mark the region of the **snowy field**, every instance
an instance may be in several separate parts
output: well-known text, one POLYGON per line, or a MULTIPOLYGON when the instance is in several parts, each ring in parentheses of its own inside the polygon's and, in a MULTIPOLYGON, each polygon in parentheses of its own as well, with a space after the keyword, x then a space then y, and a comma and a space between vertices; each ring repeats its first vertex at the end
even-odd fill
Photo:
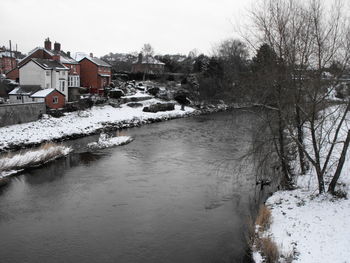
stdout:
MULTIPOLYGON (((318 195, 318 188, 315 170, 311 169, 307 175, 297 177, 296 181, 297 189, 292 191, 279 191, 274 194, 267 200, 266 205, 271 209, 272 223, 269 229, 264 234, 264 236, 269 236, 276 244, 282 257, 279 262, 290 262, 285 260, 288 256, 295 259, 291 262, 315 263, 339 263, 350 262, 350 226, 349 222, 350 216, 350 200, 336 198, 328 194, 318 195)), ((341 176, 339 180, 337 189, 341 189, 350 199, 350 154, 348 150, 347 158, 343 168, 341 176)), ((253 256, 256 262, 264 262, 260 254, 255 252, 253 256)), ((340 157, 341 147, 336 148, 334 161, 340 157)), ((348 127, 341 131, 341 137, 345 138, 348 127)), ((330 181, 331 177, 326 177, 326 190, 330 181)), ((329 174, 333 175, 335 167, 330 167, 329 174)))
MULTIPOLYGON (((46 115, 41 119, 37 121, 28 123, 9 126, 0 128, 0 151, 5 150, 17 145, 29 145, 46 141, 58 140, 65 137, 76 135, 88 135, 102 129, 107 126, 128 127, 150 122, 155 119, 160 120, 165 120, 175 118, 184 117, 196 111, 192 108, 186 106, 183 112, 180 105, 175 105, 175 110, 162 112, 152 113, 142 112, 143 107, 136 108, 132 108, 122 104, 120 108, 114 108, 111 106, 96 106, 88 110, 78 112, 66 113, 62 118, 56 118, 46 115)), ((145 107, 162 101, 155 99, 151 99, 142 102, 145 107)))

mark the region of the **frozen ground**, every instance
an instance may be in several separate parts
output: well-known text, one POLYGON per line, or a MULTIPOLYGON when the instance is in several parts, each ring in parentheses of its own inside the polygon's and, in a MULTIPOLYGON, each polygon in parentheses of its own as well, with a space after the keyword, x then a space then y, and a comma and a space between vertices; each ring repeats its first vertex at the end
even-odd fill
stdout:
MULTIPOLYGON (((196 111, 192 108, 186 106, 183 112, 180 105, 175 105, 175 110, 155 113, 147 113, 142 111, 143 107, 136 108, 132 108, 122 104, 120 108, 115 108, 111 106, 97 106, 85 111, 68 113, 64 116, 60 118, 56 118, 45 115, 44 118, 34 122, 9 126, 0 128, 0 151, 12 148, 17 145, 26 146, 47 141, 58 140, 62 138, 77 135, 86 135, 91 134, 100 130, 107 126, 124 127, 129 127, 158 120, 164 120, 186 116, 196 111)), ((151 99, 146 101, 142 101, 143 105, 147 106, 161 101, 157 99, 151 99)))
MULTIPOLYGON (((272 238, 278 246, 280 253, 285 257, 290 256, 294 258, 293 262, 316 263, 339 263, 350 262, 350 226, 349 222, 350 216, 350 200, 346 199, 338 199, 328 194, 318 195, 318 187, 315 172, 311 169, 307 175, 299 176, 296 180, 297 189, 292 191, 279 191, 267 200, 266 205, 271 209, 272 217, 272 223, 269 230, 263 234, 272 238)), ((347 159, 343 168, 337 189, 341 189, 350 198, 350 162, 348 151, 347 159)), ((253 256, 256 262, 264 262, 260 254, 255 252, 253 256)), ((335 158, 332 160, 337 160, 340 155, 341 148, 337 147, 335 153, 335 158)), ((345 128, 341 133, 344 139, 348 128, 345 128)), ((333 174, 335 167, 330 167, 329 174, 333 174)), ((326 189, 331 178, 327 176, 326 181, 326 189)), ((279 262, 289 262, 282 257, 279 262)))

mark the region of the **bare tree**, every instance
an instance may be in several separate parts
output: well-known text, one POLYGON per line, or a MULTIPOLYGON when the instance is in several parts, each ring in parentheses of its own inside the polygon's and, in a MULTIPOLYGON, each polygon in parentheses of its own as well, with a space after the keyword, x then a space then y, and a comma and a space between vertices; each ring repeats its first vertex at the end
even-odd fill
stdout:
MULTIPOLYGON (((154 54, 154 50, 151 44, 147 43, 145 44, 144 44, 142 48, 141 53, 143 57, 143 58, 148 65, 152 60, 152 58, 154 54)), ((145 70, 143 75, 143 79, 144 81, 147 73, 148 75, 148 66, 146 66, 146 70, 145 70)))
POLYGON ((347 115, 350 108, 349 103, 344 107, 338 106, 336 110, 329 108, 329 96, 337 85, 339 77, 349 65, 350 35, 349 22, 346 18, 341 1, 335 1, 332 10, 325 9, 320 0, 312 0, 305 2, 294 0, 261 1, 261 5, 257 10, 252 12, 253 23, 258 34, 254 36, 256 42, 267 43, 276 54, 279 62, 283 67, 276 71, 270 90, 269 95, 273 97, 274 106, 278 112, 277 117, 279 140, 279 147, 277 147, 281 161, 286 158, 284 151, 286 143, 285 136, 293 141, 298 150, 301 172, 305 173, 307 168, 306 159, 316 171, 320 193, 325 192, 325 177, 329 175, 332 179, 327 191, 334 193, 336 184, 342 169, 350 139, 349 130, 345 140, 340 139, 345 136, 340 136, 344 128, 346 129, 347 115), (335 61, 339 61, 340 69, 339 74, 325 80, 323 73, 335 61), (335 150, 340 144, 342 147, 340 159, 334 158, 335 150), (305 132, 310 140, 305 142, 305 132), (334 174, 330 174, 334 169, 336 167, 334 174))

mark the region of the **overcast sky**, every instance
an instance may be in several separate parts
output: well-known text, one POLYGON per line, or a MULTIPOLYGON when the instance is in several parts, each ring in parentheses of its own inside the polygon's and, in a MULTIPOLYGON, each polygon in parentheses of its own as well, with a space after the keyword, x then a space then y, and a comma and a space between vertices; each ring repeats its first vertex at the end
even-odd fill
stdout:
POLYGON ((178 53, 187 55, 189 51, 195 48, 204 53, 210 53, 212 46, 216 43, 224 39, 238 36, 234 25, 245 18, 244 14, 251 6, 251 0, 147 0, 34 0, 0 0, 0 45, 9 46, 9 39, 14 44, 18 43, 18 49, 25 53, 38 46, 43 46, 44 38, 49 37, 52 42, 56 41, 61 43, 61 47, 64 51, 94 53, 95 56, 101 56, 110 52, 117 53, 140 51, 144 43, 150 43, 158 54, 174 54, 178 53))

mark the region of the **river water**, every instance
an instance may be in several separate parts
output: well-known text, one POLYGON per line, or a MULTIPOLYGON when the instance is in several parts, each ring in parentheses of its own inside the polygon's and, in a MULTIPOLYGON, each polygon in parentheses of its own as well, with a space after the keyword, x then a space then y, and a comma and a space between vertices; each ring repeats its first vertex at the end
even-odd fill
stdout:
POLYGON ((256 116, 246 111, 234 111, 203 116, 199 116, 148 125, 123 131, 124 134, 133 136, 135 140, 128 145, 90 152, 86 148, 86 143, 98 140, 96 135, 64 143, 72 146, 76 150, 66 158, 60 159, 39 168, 32 169, 12 179, 9 185, 0 190, 0 262, 125 262, 130 263, 165 262, 245 262, 244 256, 246 248, 246 231, 247 221, 261 194, 256 189, 253 165, 249 162, 242 163, 237 160, 249 147, 252 133, 256 122, 256 116))

